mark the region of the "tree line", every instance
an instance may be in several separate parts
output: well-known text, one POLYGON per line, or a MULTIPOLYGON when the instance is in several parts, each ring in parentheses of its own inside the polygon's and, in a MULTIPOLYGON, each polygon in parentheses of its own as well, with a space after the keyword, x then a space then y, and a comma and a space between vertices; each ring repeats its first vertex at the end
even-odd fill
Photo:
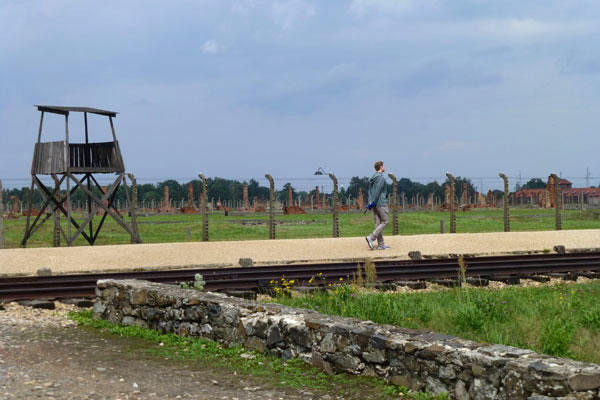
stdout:
MULTIPOLYGON (((242 201, 244 185, 248 185, 248 197, 251 202, 255 197, 259 200, 269 200, 269 187, 261 186, 257 180, 242 181, 215 177, 207 179, 208 187, 208 198, 223 201, 242 201)), ((168 186, 170 200, 176 203, 188 200, 188 183, 180 183, 173 179, 169 179, 155 184, 149 183, 137 185, 138 197, 138 202, 153 203, 158 206, 163 198, 164 188, 168 186)), ((427 198, 430 192, 439 199, 444 199, 444 184, 449 184, 448 180, 440 184, 435 181, 425 184, 413 181, 408 178, 400 178, 398 182, 398 196, 404 195, 409 200, 413 197, 427 198)), ((361 189, 366 201, 369 183, 369 178, 354 176, 347 187, 339 187, 339 200, 345 202, 350 198, 356 200, 361 189)), ((281 190, 276 191, 276 197, 279 201, 286 202, 288 198, 288 187, 292 187, 293 200, 301 199, 306 200, 312 195, 314 200, 316 190, 300 191, 293 187, 292 183, 286 182, 281 190)), ((3 189, 3 203, 9 203, 12 195, 22 202, 27 202, 29 198, 30 187, 3 189)), ((473 194, 475 190, 469 178, 455 177, 456 194, 459 199, 462 195, 463 183, 467 184, 469 195, 473 194)), ((71 196, 73 203, 83 205, 87 198, 82 190, 78 189, 71 196)), ((115 202, 125 203, 127 197, 122 184, 115 196, 115 202)), ((201 180, 192 180, 194 191, 194 198, 198 200, 201 187, 201 180)), ((40 204, 43 200, 39 190, 35 189, 33 193, 33 204, 40 204)), ((391 194, 393 190, 393 184, 387 183, 387 191, 391 194)), ((91 189, 97 196, 101 195, 100 191, 96 188, 91 189)), ((497 195, 502 196, 503 192, 496 190, 497 195)), ((522 188, 528 187, 529 183, 540 183, 531 181, 522 188)), ((60 192, 65 195, 65 189, 60 192)))

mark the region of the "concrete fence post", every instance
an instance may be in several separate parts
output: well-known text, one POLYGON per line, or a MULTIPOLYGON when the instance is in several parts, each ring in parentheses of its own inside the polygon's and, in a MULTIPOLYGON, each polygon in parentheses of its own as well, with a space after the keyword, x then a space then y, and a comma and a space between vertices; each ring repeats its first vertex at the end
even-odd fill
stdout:
POLYGON ((510 196, 509 191, 509 187, 508 180, 507 176, 503 173, 499 173, 499 177, 503 179, 504 183, 504 199, 503 203, 504 211, 504 232, 510 232, 510 226, 509 205, 509 200, 510 196))
POLYGON ((131 215, 132 225, 132 229, 133 235, 131 235, 131 244, 137 244, 142 243, 139 234, 137 220, 138 193, 137 188, 137 182, 135 176, 131 173, 127 173, 131 183, 131 198, 129 202, 129 211, 131 215))
POLYGON ((0 249, 4 249, 4 212, 3 193, 3 189, 2 182, 0 179, 0 249))
POLYGON ((560 178, 555 174, 551 174, 552 179, 553 177, 555 191, 554 189, 555 221, 555 230, 562 230, 561 210, 562 206, 562 201, 561 203, 562 195, 560 185, 560 178))
POLYGON ((274 182, 273 177, 269 174, 264 175, 269 181, 270 188, 269 199, 269 239, 275 239, 275 219, 274 215, 275 209, 275 195, 274 182))
POLYGON ((393 235, 399 235, 398 222, 398 201, 397 184, 397 180, 394 174, 388 173, 388 175, 392 180, 393 184, 392 203, 392 219, 393 235))
POLYGON ((202 218, 202 241, 206 242, 209 241, 208 218, 208 193, 207 180, 204 174, 200 173, 199 176, 202 182, 201 184, 202 190, 200 195, 200 199, 202 218))
POLYGON ((339 226, 338 203, 338 181, 336 177, 333 173, 328 173, 329 176, 333 182, 332 204, 333 214, 333 229, 332 234, 334 238, 339 238, 339 226))
POLYGON ((450 182, 450 233, 456 233, 456 210, 455 187, 455 179, 451 173, 447 172, 446 175, 450 182))

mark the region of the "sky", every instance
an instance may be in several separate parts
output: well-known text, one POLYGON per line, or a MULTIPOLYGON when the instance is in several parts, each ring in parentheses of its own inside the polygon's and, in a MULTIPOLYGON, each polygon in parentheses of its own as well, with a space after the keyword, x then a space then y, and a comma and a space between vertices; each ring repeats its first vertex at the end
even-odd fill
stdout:
MULTIPOLYGON (((599 145, 600 97, 600 3, 596 0, 318 0, 244 0, 134 1, 0 0, 0 137, 0 176, 5 186, 27 186, 40 117, 34 104, 86 106, 118 111, 114 124, 127 169, 142 182, 156 182, 170 177, 187 183, 201 172, 210 177, 264 180, 265 172, 275 177, 277 187, 289 181, 301 190, 321 182, 313 174, 318 167, 336 174, 344 185, 353 176, 372 175, 374 161, 383 160, 389 173, 423 182, 444 181, 446 171, 470 179, 482 191, 503 186, 498 173, 505 172, 513 182, 556 173, 583 187, 588 167, 592 186, 600 185, 599 145)), ((64 138, 64 120, 56 114, 45 117, 42 142, 64 138)), ((111 140, 109 126, 104 117, 90 117, 91 141, 111 140)), ((70 142, 83 142, 83 116, 70 115, 70 142)))

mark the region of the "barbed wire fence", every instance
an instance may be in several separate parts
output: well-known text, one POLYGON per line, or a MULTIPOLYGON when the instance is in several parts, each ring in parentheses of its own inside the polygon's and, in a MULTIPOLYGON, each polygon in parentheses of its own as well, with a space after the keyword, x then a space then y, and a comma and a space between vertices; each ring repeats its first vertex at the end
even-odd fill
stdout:
MULTIPOLYGON (((201 212, 201 190, 198 177, 188 176, 172 178, 137 177, 137 186, 151 184, 157 188, 168 181, 174 181, 183 187, 193 181, 192 196, 191 200, 181 191, 152 200, 139 198, 134 206, 140 218, 137 223, 141 225, 162 224, 202 224, 202 240, 208 240, 208 233, 204 227, 209 221, 214 230, 230 231, 231 239, 244 239, 248 230, 264 226, 265 233, 264 238, 317 237, 348 236, 356 232, 343 225, 351 223, 345 216, 352 215, 366 225, 372 220, 370 214, 363 214, 367 193, 364 189, 361 197, 350 191, 357 178, 364 181, 364 177, 335 176, 335 181, 326 174, 300 177, 273 176, 273 207, 269 203, 269 198, 249 198, 240 193, 231 198, 205 197, 207 214, 204 218, 201 212), (187 206, 189 213, 188 219, 152 221, 148 218, 184 213, 187 206), (332 194, 337 183, 339 194, 335 199, 338 203, 334 209, 334 198, 332 194), (282 215, 298 213, 296 217, 288 219, 282 215), (272 211, 275 217, 270 223, 269 215, 272 211), (214 217, 220 215, 232 218, 226 219, 214 217), (306 229, 310 224, 316 229, 306 229), (304 229, 294 229, 295 225, 304 229)), ((440 213, 435 228, 429 227, 428 233, 444 232, 445 220, 450 222, 450 232, 457 232, 453 226, 448 205, 452 203, 443 188, 447 180, 447 176, 427 177, 403 177, 396 175, 399 184, 396 196, 389 190, 388 195, 395 222, 399 215, 405 215, 398 224, 402 227, 402 219, 407 220, 409 213, 422 212, 440 213), (420 185, 421 191, 403 191, 402 180, 420 185), (437 188, 438 191, 424 192, 426 185, 437 188)), ((485 217, 479 214, 467 211, 499 210, 504 207, 503 180, 499 177, 475 177, 455 176, 467 185, 456 185, 454 199, 460 232, 460 222, 485 217)), ((25 201, 14 196, 7 195, 13 189, 27 188, 29 181, 25 178, 9 178, 2 178, 4 196, 0 196, 0 213, 4 216, 0 225, 0 249, 3 244, 4 217, 21 217, 25 208, 25 201)), ((518 175, 507 177, 510 192, 506 208, 515 209, 539 209, 548 207, 542 206, 539 193, 517 194, 530 180, 543 178, 518 175)), ((600 188, 586 196, 584 192, 561 191, 559 200, 551 201, 560 205, 558 211, 569 210, 587 211, 600 209, 600 188)), ((533 214, 513 218, 527 220, 519 226, 521 231, 528 220, 550 229, 559 229, 573 216, 556 214, 554 227, 548 222, 553 218, 551 213, 533 214)), ((588 176, 582 177, 559 177, 570 182, 574 188, 600 181, 600 177, 588 176)), ((259 187, 269 189, 269 181, 266 177, 224 178, 242 183, 257 182, 259 187)), ((182 241, 194 239, 188 226, 185 234, 177 233, 167 240, 172 241, 182 241)), ((130 205, 126 199, 117 203, 117 209, 130 210, 130 205)), ((74 208, 83 212, 88 204, 76 203, 74 208)), ((598 213, 591 212, 588 217, 592 222, 598 219, 598 213)), ((395 226, 392 234, 407 232, 395 226)), ((504 226, 506 231, 510 220, 505 218, 504 226)), ((385 175, 391 189, 392 180, 385 175)), ((11 230, 17 225, 9 224, 11 230)), ((106 183, 99 179, 101 185, 106 183)), ((499 224, 498 231, 503 229, 499 224)))

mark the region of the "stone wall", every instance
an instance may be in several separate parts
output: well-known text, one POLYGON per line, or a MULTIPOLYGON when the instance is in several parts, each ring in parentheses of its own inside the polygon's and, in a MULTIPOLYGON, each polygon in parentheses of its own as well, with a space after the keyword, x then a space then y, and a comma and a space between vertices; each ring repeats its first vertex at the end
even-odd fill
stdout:
POLYGON ((600 399, 600 365, 584 363, 541 355, 528 350, 499 345, 489 345, 426 331, 419 331, 347 318, 329 316, 308 310, 244 300, 214 293, 205 293, 162 284, 133 280, 100 280, 98 284, 94 313, 96 317, 125 325, 135 325, 185 335, 206 337, 225 344, 240 344, 260 352, 273 354, 286 359, 297 357, 320 368, 330 374, 340 372, 381 377, 393 383, 435 393, 448 392, 454 399, 546 399, 550 398, 581 399, 600 399))

